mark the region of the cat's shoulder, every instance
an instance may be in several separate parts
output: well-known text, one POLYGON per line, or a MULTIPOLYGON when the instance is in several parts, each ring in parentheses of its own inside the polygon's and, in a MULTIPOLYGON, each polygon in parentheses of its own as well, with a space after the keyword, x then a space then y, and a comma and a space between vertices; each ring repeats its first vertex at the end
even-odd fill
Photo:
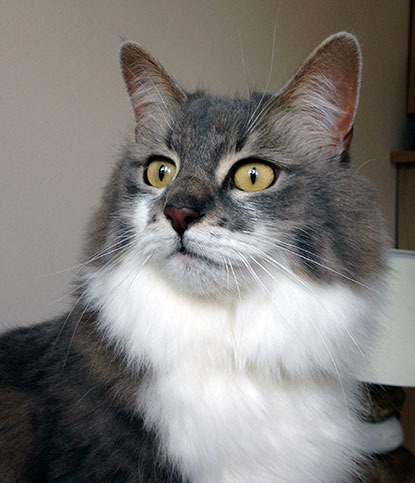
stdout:
POLYGON ((54 328, 54 321, 32 326, 14 329, 2 334, 0 338, 0 460, 0 474, 2 474, 2 481, 28 481, 30 463, 35 445, 37 416, 39 405, 39 398, 36 386, 39 382, 39 362, 43 358, 54 328))
POLYGON ((59 331, 59 320, 57 319, 30 326, 17 328, 8 331, 0 336, 0 388, 9 385, 17 389, 20 387, 27 389, 31 386, 30 382, 38 379, 39 375, 34 373, 38 370, 41 361, 46 357, 59 331))

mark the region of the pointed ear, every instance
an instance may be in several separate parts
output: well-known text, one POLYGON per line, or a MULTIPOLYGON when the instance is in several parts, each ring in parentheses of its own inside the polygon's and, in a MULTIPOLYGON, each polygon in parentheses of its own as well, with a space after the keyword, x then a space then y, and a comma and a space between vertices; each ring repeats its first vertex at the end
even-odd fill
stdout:
POLYGON ((279 113, 283 112, 285 118, 293 117, 287 121, 291 128, 297 130, 297 134, 291 133, 291 137, 302 137, 297 142, 307 152, 324 150, 329 157, 343 155, 347 150, 351 141, 353 124, 358 102, 361 72, 361 53, 359 45, 355 37, 347 32, 341 32, 326 39, 309 57, 293 78, 276 97, 275 104, 279 113))
POLYGON ((161 65, 148 53, 135 42, 127 41, 121 45, 120 52, 120 63, 123 76, 135 114, 136 120, 138 125, 145 125, 152 120, 159 124, 158 128, 162 125, 168 124, 174 111, 179 107, 186 97, 184 92, 173 79, 169 76, 161 65))

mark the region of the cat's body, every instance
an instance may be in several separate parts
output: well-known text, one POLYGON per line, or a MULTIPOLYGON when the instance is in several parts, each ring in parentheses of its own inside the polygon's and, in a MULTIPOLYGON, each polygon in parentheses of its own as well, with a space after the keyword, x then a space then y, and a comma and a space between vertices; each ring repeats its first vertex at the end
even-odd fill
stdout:
POLYGON ((352 173, 346 159, 358 93, 360 59, 357 43, 349 34, 339 34, 326 41, 278 96, 255 94, 248 99, 220 99, 201 93, 185 94, 153 59, 133 43, 124 44, 121 56, 123 72, 137 118, 136 141, 126 149, 113 174, 93 226, 72 312, 58 321, 10 333, 0 340, 0 376, 2 380, 0 406, 0 469, 9 481, 188 481, 198 483, 349 482, 366 450, 359 415, 358 385, 355 379, 371 337, 383 274, 383 231, 375 194, 367 183, 352 173))

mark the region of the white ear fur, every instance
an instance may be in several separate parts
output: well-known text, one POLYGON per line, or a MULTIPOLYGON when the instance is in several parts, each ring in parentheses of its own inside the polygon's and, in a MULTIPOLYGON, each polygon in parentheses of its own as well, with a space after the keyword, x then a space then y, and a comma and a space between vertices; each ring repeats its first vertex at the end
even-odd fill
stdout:
POLYGON ((340 154, 349 148, 353 124, 358 103, 362 63, 360 46, 357 40, 353 35, 346 32, 341 32, 327 38, 307 59, 299 70, 280 92, 276 95, 272 111, 281 113, 277 115, 278 125, 286 131, 289 127, 292 132, 287 134, 294 138, 297 147, 307 155, 317 150, 321 157, 321 151, 326 150, 329 157, 340 154))
POLYGON ((158 122, 164 122, 168 124, 172 111, 178 107, 184 100, 186 96, 184 92, 172 78, 167 73, 161 65, 152 56, 136 43, 131 41, 127 41, 122 43, 119 56, 122 73, 136 117, 137 123, 144 123, 150 119, 156 117, 158 122))

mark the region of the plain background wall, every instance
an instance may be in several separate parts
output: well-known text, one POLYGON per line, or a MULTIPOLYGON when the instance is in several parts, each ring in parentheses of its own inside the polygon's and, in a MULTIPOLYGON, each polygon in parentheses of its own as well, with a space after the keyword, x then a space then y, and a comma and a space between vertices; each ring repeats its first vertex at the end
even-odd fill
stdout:
POLYGON ((373 180, 379 190, 388 224, 392 229, 394 220, 395 172, 389 161, 390 151, 413 147, 405 112, 405 98, 410 0, 273 0, 147 0, 0 0, 0 307, 5 326, 36 321, 57 314, 70 305, 70 283, 74 270, 65 270, 76 265, 89 215, 99 200, 100 193, 124 136, 133 130, 133 117, 120 75, 117 58, 120 38, 135 39, 148 48, 187 89, 204 86, 216 92, 246 92, 247 80, 259 89, 265 87, 269 71, 274 25, 277 21, 274 64, 268 90, 274 91, 286 81, 312 49, 329 34, 345 29, 355 33, 361 41, 364 59, 364 74, 352 152, 354 168, 373 180), (250 74, 244 71, 242 57, 250 74))

